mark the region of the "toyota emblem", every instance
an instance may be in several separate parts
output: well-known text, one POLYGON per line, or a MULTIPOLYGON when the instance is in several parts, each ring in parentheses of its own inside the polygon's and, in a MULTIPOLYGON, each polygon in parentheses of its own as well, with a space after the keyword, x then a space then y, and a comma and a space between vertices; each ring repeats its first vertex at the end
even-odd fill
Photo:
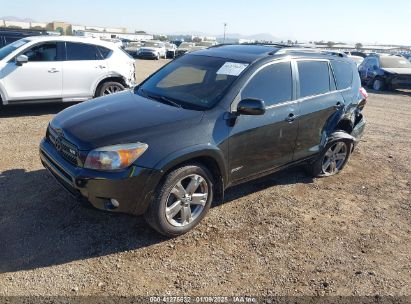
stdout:
POLYGON ((62 148, 61 140, 59 136, 57 139, 56 137, 55 143, 55 147, 58 152, 60 152, 62 148))

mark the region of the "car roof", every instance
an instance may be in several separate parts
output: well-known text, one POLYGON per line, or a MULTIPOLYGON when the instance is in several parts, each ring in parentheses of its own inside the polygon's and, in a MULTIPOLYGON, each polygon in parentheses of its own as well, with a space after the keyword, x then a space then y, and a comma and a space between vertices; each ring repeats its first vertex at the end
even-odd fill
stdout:
POLYGON ((32 41, 40 42, 41 41, 47 42, 48 41, 60 41, 73 42, 88 43, 107 47, 112 49, 115 48, 119 48, 112 42, 100 40, 99 38, 79 37, 75 36, 50 36, 42 35, 40 36, 35 36, 25 37, 24 39, 32 41))
POLYGON ((197 55, 208 56, 213 57, 217 57, 234 60, 248 62, 250 63, 258 59, 266 57, 272 52, 278 51, 278 48, 272 46, 260 45, 217 45, 219 46, 212 47, 192 53, 190 54, 197 55))
POLYGON ((320 58, 331 59, 336 57, 345 58, 348 56, 341 52, 329 51, 306 48, 294 48, 277 44, 245 44, 243 45, 219 45, 190 53, 192 55, 197 55, 223 58, 229 60, 233 60, 251 63, 260 59, 266 58, 271 56, 275 58, 285 57, 290 55, 295 56, 309 58, 320 58))

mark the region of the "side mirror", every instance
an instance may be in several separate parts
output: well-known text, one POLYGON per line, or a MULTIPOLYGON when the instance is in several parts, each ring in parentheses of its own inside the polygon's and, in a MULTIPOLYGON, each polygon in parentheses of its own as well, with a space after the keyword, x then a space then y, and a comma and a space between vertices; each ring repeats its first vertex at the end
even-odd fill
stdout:
POLYGON ((20 55, 16 57, 16 63, 19 65, 21 65, 28 62, 28 57, 25 55, 20 55))
POLYGON ((265 112, 265 105, 263 100, 250 98, 247 98, 240 101, 237 107, 237 114, 240 115, 263 115, 265 112))

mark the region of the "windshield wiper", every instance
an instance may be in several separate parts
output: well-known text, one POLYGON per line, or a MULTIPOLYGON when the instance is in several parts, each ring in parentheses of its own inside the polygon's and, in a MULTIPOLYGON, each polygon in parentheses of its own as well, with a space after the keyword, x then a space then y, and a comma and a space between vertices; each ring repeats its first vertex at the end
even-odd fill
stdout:
POLYGON ((147 93, 144 89, 140 89, 140 90, 143 94, 145 97, 159 101, 179 108, 183 108, 182 107, 180 104, 169 98, 164 96, 151 94, 147 93))

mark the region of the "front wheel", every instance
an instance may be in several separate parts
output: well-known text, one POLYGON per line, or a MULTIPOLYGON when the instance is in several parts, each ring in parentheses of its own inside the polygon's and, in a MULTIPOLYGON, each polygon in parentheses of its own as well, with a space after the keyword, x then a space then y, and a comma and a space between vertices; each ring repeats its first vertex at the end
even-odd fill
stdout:
POLYGON ((384 84, 383 80, 377 78, 373 81, 373 85, 372 86, 375 91, 382 91, 384 88, 384 84))
POLYGON ((204 218, 210 207, 213 197, 213 182, 212 177, 208 170, 200 165, 188 165, 179 168, 169 173, 164 182, 159 188, 155 199, 149 206, 145 214, 145 218, 148 224, 160 233, 170 237, 174 237, 185 233, 192 229, 204 218))
POLYGON ((352 150, 352 145, 351 141, 344 139, 339 139, 341 140, 334 141, 327 145, 323 152, 317 160, 313 163, 308 166, 309 172, 315 177, 326 177, 335 175, 342 171, 342 170, 348 161, 352 150))

